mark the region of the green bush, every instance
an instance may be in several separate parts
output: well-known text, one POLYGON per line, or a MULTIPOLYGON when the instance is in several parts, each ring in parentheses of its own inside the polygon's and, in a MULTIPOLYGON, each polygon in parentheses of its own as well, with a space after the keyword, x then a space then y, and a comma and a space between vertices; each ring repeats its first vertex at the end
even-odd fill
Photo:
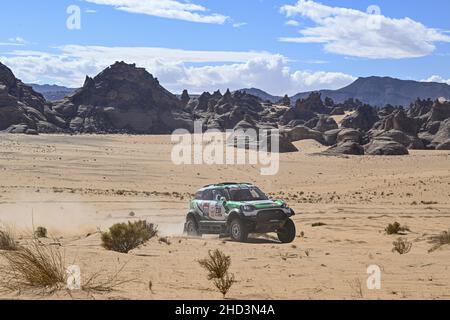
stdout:
POLYGON ((231 257, 226 255, 222 252, 218 250, 213 251, 215 252, 209 252, 209 258, 198 261, 202 267, 208 271, 208 279, 213 281, 216 288, 222 293, 225 299, 226 295, 235 281, 234 276, 229 274, 228 270, 231 264, 231 257))
POLYGON ((157 227, 153 224, 143 221, 135 221, 137 222, 120 223, 113 225, 108 232, 103 232, 101 238, 103 247, 106 249, 122 253, 127 253, 146 242, 158 234, 157 227))

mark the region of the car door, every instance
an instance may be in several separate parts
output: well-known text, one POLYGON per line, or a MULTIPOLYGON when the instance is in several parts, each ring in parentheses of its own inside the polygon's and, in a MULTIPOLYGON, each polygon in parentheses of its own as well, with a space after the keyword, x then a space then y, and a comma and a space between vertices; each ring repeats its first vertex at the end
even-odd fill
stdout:
POLYGON ((203 215, 206 219, 210 219, 212 218, 211 213, 214 213, 214 210, 211 208, 214 207, 212 190, 204 190, 202 194, 202 199, 199 203, 199 209, 202 213, 203 215))
POLYGON ((218 220, 223 221, 221 220, 226 220, 226 210, 223 204, 222 198, 226 198, 226 194, 223 189, 214 189, 212 192, 213 200, 211 204, 213 209, 212 211, 213 211, 211 216, 214 220, 218 220))

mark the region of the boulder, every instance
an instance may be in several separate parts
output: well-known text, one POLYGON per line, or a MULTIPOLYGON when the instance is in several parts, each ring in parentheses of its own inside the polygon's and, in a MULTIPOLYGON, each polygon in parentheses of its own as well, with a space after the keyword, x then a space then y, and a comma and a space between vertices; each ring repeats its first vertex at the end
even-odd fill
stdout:
POLYGON ((298 126, 291 129, 287 129, 286 132, 288 138, 293 142, 303 140, 315 140, 320 143, 324 145, 324 140, 321 132, 316 131, 304 126, 298 126))
POLYGON ((374 125, 374 129, 380 130, 384 131, 395 130, 401 131, 409 135, 417 136, 418 130, 418 125, 417 121, 413 118, 409 118, 403 109, 399 109, 388 116, 384 118, 379 122, 374 125))
POLYGON ((376 111, 373 107, 366 105, 358 107, 356 111, 351 115, 349 115, 342 120, 341 126, 344 128, 349 128, 358 129, 364 132, 369 131, 378 120, 379 122, 379 118, 376 111))
POLYGON ((362 134, 359 130, 353 129, 342 129, 344 130, 340 130, 337 135, 337 143, 339 144, 342 142, 350 141, 358 143, 360 143, 362 139, 362 134))
POLYGON ((327 145, 331 146, 336 144, 337 142, 337 137, 340 131, 341 133, 342 129, 333 129, 335 130, 330 130, 323 133, 323 137, 326 145, 327 145))
MULTIPOLYGON (((269 131, 267 135, 266 149, 260 151, 267 152, 290 153, 294 152, 298 152, 298 149, 292 143, 289 138, 285 134, 280 132, 274 136, 274 139, 278 139, 278 150, 275 150, 272 145, 272 138, 275 133, 273 131, 269 131)), ((234 146, 238 148, 243 147, 246 149, 255 150, 259 150, 260 146, 263 145, 263 142, 258 140, 261 137, 259 136, 255 139, 250 139, 250 137, 245 137, 237 135, 234 138, 234 146)))
POLYGON ((323 133, 324 132, 332 130, 338 129, 339 127, 335 120, 333 118, 325 116, 320 116, 318 121, 314 129, 315 130, 323 133))
POLYGON ((324 152, 324 154, 333 155, 364 155, 365 152, 363 147, 358 143, 350 141, 345 141, 341 143, 336 145, 335 145, 324 152))
POLYGON ((401 131, 393 129, 388 131, 382 132, 374 136, 375 139, 380 138, 389 139, 393 141, 397 142, 403 145, 409 149, 421 149, 425 148, 423 143, 418 137, 410 136, 401 131))
POLYGON ((436 147, 439 145, 443 144, 448 140, 450 139, 450 118, 441 123, 438 131, 431 142, 431 145, 436 147))
POLYGON ((387 155, 391 156, 398 155, 408 155, 409 153, 407 148, 403 145, 390 139, 384 139, 380 138, 378 139, 372 140, 369 144, 365 146, 365 153, 368 155, 387 155))
POLYGON ((436 100, 431 109, 431 113, 430 116, 429 121, 443 121, 450 118, 450 102, 448 101, 442 101, 436 100))

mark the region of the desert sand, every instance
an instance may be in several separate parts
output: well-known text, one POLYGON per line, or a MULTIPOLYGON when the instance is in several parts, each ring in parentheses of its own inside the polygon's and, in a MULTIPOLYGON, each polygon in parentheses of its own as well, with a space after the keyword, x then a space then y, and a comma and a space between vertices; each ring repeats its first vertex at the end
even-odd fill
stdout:
POLYGON ((333 157, 316 155, 325 148, 310 140, 296 143, 301 152, 280 155, 280 172, 274 177, 261 176, 259 167, 251 165, 231 166, 176 166, 171 161, 172 144, 169 136, 124 136, 0 135, 0 221, 14 230, 19 239, 25 240, 34 226, 46 226, 50 234, 61 242, 67 263, 80 265, 83 277, 100 271, 104 274, 112 274, 126 263, 120 278, 133 280, 106 294, 59 291, 50 295, 43 295, 33 292, 3 292, 0 298, 37 299, 222 299, 222 295, 215 290, 197 261, 207 256, 208 250, 219 249, 232 257, 231 270, 237 281, 227 296, 231 299, 450 299, 450 246, 445 246, 429 254, 428 237, 450 229, 450 153, 446 151, 412 151, 408 157, 333 157), (298 235, 294 243, 285 245, 269 237, 254 237, 249 243, 243 244, 212 236, 196 239, 183 236, 182 231, 188 204, 193 193, 203 185, 224 181, 253 182, 273 197, 284 199, 298 214, 294 217, 298 235), (168 237, 170 244, 153 239, 145 245, 127 254, 120 254, 102 249, 99 231, 105 231, 111 224, 135 219, 145 219, 158 225, 162 236, 168 237), (395 221, 408 226, 412 231, 404 236, 413 243, 411 252, 402 256, 392 252, 392 242, 400 236, 385 235, 384 228, 395 221), (380 290, 368 290, 366 286, 368 265, 378 265, 382 271, 382 286, 380 290), (326 224, 319 227, 311 227, 318 222, 326 224))

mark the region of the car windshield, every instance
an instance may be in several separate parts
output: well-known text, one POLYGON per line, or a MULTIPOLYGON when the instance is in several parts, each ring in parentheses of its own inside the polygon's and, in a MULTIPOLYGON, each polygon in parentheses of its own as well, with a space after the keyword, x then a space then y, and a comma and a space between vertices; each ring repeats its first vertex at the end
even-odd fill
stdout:
POLYGON ((230 188, 229 191, 230 197, 232 201, 253 201, 264 200, 268 200, 268 198, 260 189, 256 188, 247 188, 237 189, 230 188))

